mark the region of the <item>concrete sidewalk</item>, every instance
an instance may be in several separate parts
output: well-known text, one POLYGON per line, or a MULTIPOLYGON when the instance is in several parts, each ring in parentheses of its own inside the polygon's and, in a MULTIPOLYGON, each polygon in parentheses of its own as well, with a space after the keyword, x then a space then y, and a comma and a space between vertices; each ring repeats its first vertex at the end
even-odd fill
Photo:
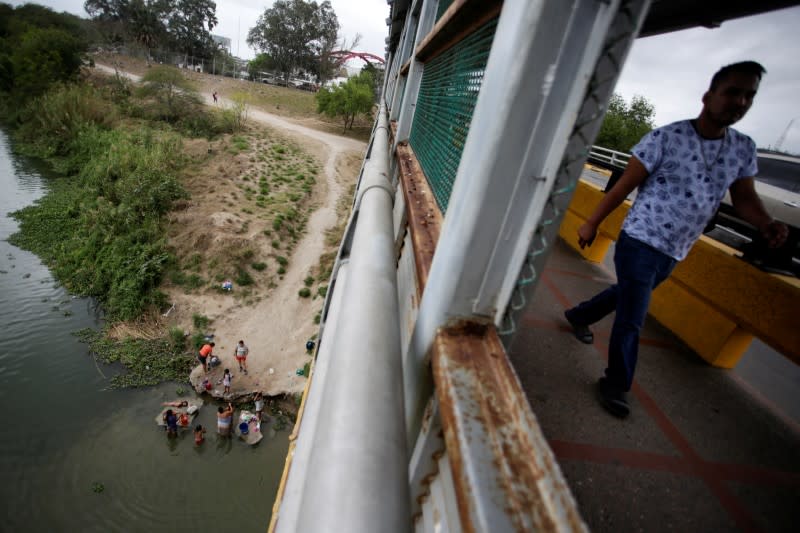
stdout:
POLYGON ((554 247, 531 306, 523 318, 509 354, 532 407, 574 493, 585 521, 593 531, 698 531, 796 531, 800 522, 800 431, 797 424, 760 400, 733 372, 710 367, 650 317, 642 332, 636 380, 629 396, 632 414, 622 421, 606 413, 596 400, 595 384, 604 369, 613 314, 594 326, 595 342, 589 346, 576 341, 563 317, 563 311, 613 283, 613 271, 585 261, 560 241, 554 247))

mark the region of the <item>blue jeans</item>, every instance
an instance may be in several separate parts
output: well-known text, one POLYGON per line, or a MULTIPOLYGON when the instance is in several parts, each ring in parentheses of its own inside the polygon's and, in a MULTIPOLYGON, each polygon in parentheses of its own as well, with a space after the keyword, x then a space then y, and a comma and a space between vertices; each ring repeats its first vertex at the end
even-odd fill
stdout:
POLYGON ((598 321, 613 311, 617 311, 610 338, 608 357, 608 367, 604 370, 610 386, 621 391, 630 391, 638 357, 638 347, 640 331, 646 316, 652 291, 669 276, 677 261, 673 258, 644 243, 629 236, 624 231, 619 234, 616 246, 614 260, 617 276, 617 283, 588 300, 567 311, 568 319, 575 324, 588 326, 598 321))

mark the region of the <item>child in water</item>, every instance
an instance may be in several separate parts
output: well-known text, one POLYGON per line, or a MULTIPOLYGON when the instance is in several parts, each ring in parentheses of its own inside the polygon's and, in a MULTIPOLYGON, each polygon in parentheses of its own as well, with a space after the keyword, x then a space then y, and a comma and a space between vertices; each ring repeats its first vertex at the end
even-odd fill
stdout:
POLYGON ((229 369, 226 368, 224 371, 223 380, 224 390, 224 394, 226 395, 230 394, 230 389, 232 376, 231 375, 229 369))
POLYGON ((205 430, 202 425, 198 424, 194 430, 194 435, 195 445, 201 445, 204 441, 205 430))

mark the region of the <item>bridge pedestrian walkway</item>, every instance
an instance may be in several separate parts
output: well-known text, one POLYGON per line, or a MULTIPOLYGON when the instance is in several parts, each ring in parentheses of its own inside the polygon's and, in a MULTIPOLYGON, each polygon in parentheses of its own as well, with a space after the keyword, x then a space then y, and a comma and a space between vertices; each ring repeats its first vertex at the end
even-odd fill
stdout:
POLYGON ((595 343, 587 346, 574 338, 563 317, 563 311, 613 282, 613 270, 586 261, 560 241, 553 248, 535 296, 509 352, 530 403, 572 489, 584 519, 592 531, 795 531, 800 520, 800 427, 754 395, 732 372, 709 366, 649 316, 643 329, 636 380, 629 396, 632 414, 623 421, 608 415, 596 400, 595 383, 603 373, 613 315, 594 325, 595 343))

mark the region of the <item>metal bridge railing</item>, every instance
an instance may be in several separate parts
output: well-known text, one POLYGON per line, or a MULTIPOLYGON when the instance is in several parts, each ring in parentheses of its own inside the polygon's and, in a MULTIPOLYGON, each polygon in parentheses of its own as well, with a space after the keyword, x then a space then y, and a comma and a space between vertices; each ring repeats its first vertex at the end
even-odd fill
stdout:
POLYGON ((630 158, 631 154, 627 152, 622 152, 595 145, 593 145, 589 153, 589 160, 594 160, 602 162, 612 167, 624 169, 627 165, 630 158))

